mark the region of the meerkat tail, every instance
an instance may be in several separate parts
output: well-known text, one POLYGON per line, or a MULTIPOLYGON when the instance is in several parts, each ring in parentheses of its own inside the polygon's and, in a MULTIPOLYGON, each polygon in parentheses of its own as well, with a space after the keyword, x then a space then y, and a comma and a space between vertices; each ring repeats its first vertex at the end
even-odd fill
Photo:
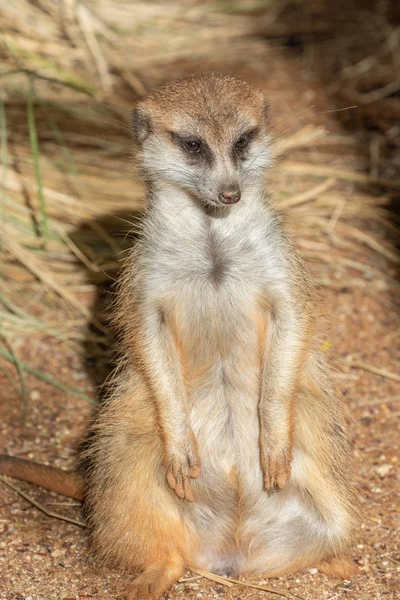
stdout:
POLYGON ((65 496, 79 500, 82 500, 84 495, 84 478, 77 473, 65 471, 56 467, 48 466, 31 461, 5 455, 0 455, 0 473, 20 480, 34 484, 65 496))

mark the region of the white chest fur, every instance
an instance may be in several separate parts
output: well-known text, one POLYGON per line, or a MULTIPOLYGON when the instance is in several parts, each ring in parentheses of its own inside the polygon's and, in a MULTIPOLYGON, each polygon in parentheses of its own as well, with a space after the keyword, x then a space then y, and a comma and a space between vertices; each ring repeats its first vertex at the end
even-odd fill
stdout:
POLYGON ((144 255, 148 262, 144 264, 145 284, 149 301, 160 303, 180 353, 185 380, 191 403, 191 424, 201 447, 200 454, 225 454, 235 463, 234 453, 236 448, 248 448, 253 461, 258 461, 258 405, 260 389, 260 378, 268 319, 268 291, 279 284, 285 273, 279 246, 280 230, 274 217, 258 199, 244 198, 243 203, 215 216, 211 216, 185 196, 156 198, 159 206, 150 214, 147 226, 150 230, 147 237, 155 242, 144 255), (225 445, 220 443, 221 437, 227 441, 225 445))

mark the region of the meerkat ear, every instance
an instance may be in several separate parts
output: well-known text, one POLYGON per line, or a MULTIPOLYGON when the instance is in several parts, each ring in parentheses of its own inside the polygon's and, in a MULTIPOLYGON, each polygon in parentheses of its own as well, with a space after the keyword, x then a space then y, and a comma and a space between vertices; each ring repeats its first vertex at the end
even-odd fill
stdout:
POLYGON ((134 136, 137 142, 142 143, 148 136, 151 132, 151 123, 150 116, 145 106, 139 104, 134 108, 132 115, 132 128, 134 136))

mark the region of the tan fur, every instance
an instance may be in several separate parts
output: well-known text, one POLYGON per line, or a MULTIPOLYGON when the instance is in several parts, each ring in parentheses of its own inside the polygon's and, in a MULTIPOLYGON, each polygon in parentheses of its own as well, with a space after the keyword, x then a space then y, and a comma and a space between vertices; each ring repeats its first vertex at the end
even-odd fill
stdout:
POLYGON ((48 466, 19 458, 5 455, 0 455, 0 473, 31 483, 75 499, 82 500, 84 496, 84 478, 77 473, 65 471, 52 466, 48 466))
POLYGON ((112 393, 96 419, 86 457, 87 473, 86 499, 94 546, 101 557, 137 576, 128 588, 128 600, 158 598, 189 565, 225 574, 270 577, 319 564, 337 574, 340 556, 350 543, 355 521, 356 502, 351 479, 348 433, 341 403, 332 389, 313 325, 313 287, 265 192, 265 171, 270 165, 266 103, 262 93, 240 80, 209 73, 162 87, 137 105, 132 122, 143 176, 149 188, 149 206, 138 241, 130 257, 120 283, 114 320, 121 332, 125 359, 115 376, 112 393), (226 190, 237 189, 236 204, 223 206, 226 190))
POLYGON ((319 571, 332 578, 341 579, 350 579, 356 575, 358 570, 356 566, 352 560, 349 556, 344 556, 340 557, 336 557, 330 560, 322 561, 316 565, 319 571))

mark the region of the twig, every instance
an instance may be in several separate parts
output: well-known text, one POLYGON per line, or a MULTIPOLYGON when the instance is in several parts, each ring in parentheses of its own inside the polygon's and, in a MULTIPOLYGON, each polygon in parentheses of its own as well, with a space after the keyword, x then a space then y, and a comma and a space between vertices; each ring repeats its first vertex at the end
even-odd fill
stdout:
POLYGON ((391 556, 387 554, 383 556, 395 564, 400 565, 400 561, 397 560, 391 557, 391 556))
POLYGON ((276 595, 287 597, 292 597, 296 598, 300 600, 304 600, 301 596, 294 594, 291 592, 286 592, 281 589, 275 589, 271 588, 261 585, 238 580, 231 578, 225 578, 205 570, 201 569, 195 569, 191 568, 190 570, 197 573, 202 576, 227 586, 230 587, 234 584, 252 588, 267 592, 276 595))
POLYGON ((280 136, 273 139, 275 152, 276 151, 279 155, 292 149, 313 144, 320 138, 326 136, 326 128, 316 128, 311 129, 307 126, 295 134, 288 137, 284 136, 280 136))
POLYGON ((7 250, 45 285, 52 289, 68 303, 80 312, 86 318, 90 317, 90 310, 85 306, 63 286, 61 286, 55 278, 34 255, 16 241, 15 236, 12 229, 6 226, 1 233, 2 237, 1 241, 6 250, 7 250))
POLYGON ((284 592, 281 588, 277 589, 269 588, 265 586, 247 582, 243 582, 239 580, 230 579, 231 582, 240 585, 247 587, 264 591, 276 595, 280 595, 286 597, 291 597, 296 598, 300 600, 304 600, 304 598, 291 592, 284 592))
POLYGON ((343 198, 338 201, 338 202, 327 225, 326 230, 328 234, 332 235, 336 225, 341 215, 346 204, 346 200, 343 198))
POLYGON ((21 362, 15 351, 12 343, 9 339, 5 332, 1 331, 1 327, 2 323, 0 321, 0 338, 3 338, 10 351, 9 354, 8 352, 11 361, 14 365, 16 369, 20 383, 20 387, 19 394, 21 398, 22 402, 23 410, 23 418, 24 424, 26 420, 28 403, 27 388, 25 379, 24 372, 21 362))
POLYGON ((96 37, 94 29, 93 29, 91 13, 89 11, 82 3, 77 6, 77 15, 79 24, 88 48, 96 67, 103 87, 105 91, 109 91, 111 89, 112 85, 108 66, 96 37))
POLYGON ((232 587, 233 583, 227 578, 218 575, 208 571, 202 569, 198 569, 190 568, 191 571, 200 575, 200 576, 211 580, 226 586, 227 587, 232 587))
POLYGON ((395 403, 400 401, 400 395, 396 395, 394 396, 383 398, 378 398, 368 401, 361 403, 357 403, 357 408, 379 405, 384 404, 395 403))
POLYGON ((286 199, 279 202, 279 209, 285 209, 302 204, 308 201, 313 199, 320 194, 326 191, 335 184, 335 178, 330 178, 318 185, 304 192, 291 197, 286 199))
POLYGON ((48 502, 48 505, 53 506, 60 506, 75 507, 79 507, 82 505, 81 502, 48 502))
POLYGON ((8 162, 7 135, 7 127, 5 107, 4 102, 0 95, 0 153, 2 169, 1 170, 1 203, 0 207, 1 213, 1 223, 4 224, 5 220, 5 210, 6 188, 6 182, 8 162))
POLYGON ((400 376, 393 373, 366 363, 360 362, 346 362, 344 363, 348 365, 352 368, 359 368, 364 370, 381 376, 394 381, 400 382, 400 376))
POLYGON ((17 395, 20 395, 20 391, 17 384, 15 382, 13 375, 9 372, 7 368, 0 364, 0 370, 8 380, 13 388, 17 395))
POLYGON ((358 270, 364 273, 367 277, 367 278, 371 275, 375 275, 378 279, 383 280, 387 280, 391 287, 400 287, 400 282, 399 282, 391 277, 386 273, 368 264, 365 264, 358 261, 346 258, 341 258, 337 260, 339 263, 344 265, 358 270))
MULTIPOLYGON (((29 373, 38 379, 56 388, 86 400, 92 403, 96 403, 95 399, 89 396, 84 392, 76 388, 71 387, 60 382, 54 379, 46 374, 39 371, 35 369, 26 363, 19 361, 20 367, 25 371, 29 373)), ((1 356, 10 362, 14 363, 14 359, 12 355, 5 350, 4 348, 0 347, 0 356, 1 356)))
POLYGON ((399 79, 390 82, 386 85, 370 92, 364 94, 360 94, 357 99, 363 104, 369 104, 383 99, 399 91, 400 89, 400 80, 399 79))
POLYGON ((46 516, 68 522, 83 528, 87 528, 86 524, 80 521, 73 519, 69 517, 58 514, 48 510, 47 508, 38 502, 33 499, 24 492, 9 482, 0 474, 0 480, 7 486, 13 490, 19 495, 27 501, 33 506, 45 514, 46 516))
POLYGON ((399 327, 385 336, 384 336, 383 340, 385 344, 387 344, 391 342, 395 337, 400 336, 400 327, 399 327))
POLYGON ((364 173, 356 172, 348 170, 329 167, 322 167, 319 165, 305 163, 292 161, 288 161, 280 167, 280 171, 283 172, 293 173, 297 175, 307 175, 324 178, 331 177, 364 185, 376 185, 390 188, 400 190, 400 180, 381 178, 376 178, 364 173))
POLYGON ((342 230, 343 230, 351 236, 360 241, 392 262, 396 264, 400 264, 400 259, 399 255, 395 252, 384 246, 372 236, 363 231, 356 227, 347 223, 341 223, 340 226, 342 230))

